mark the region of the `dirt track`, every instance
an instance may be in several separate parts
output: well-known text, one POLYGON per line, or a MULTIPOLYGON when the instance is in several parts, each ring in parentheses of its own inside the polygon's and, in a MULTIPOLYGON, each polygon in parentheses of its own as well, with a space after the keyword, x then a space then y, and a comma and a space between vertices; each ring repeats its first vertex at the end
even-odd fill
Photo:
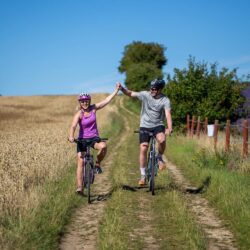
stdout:
MULTIPOLYGON (((78 208, 77 212, 73 215, 71 223, 67 226, 67 232, 61 240, 60 243, 60 249, 65 250, 96 249, 96 245, 98 233, 98 227, 100 222, 102 218, 103 213, 106 199, 110 196, 111 192, 111 184, 109 179, 109 175, 111 162, 119 148, 123 143, 126 137, 126 133, 122 133, 122 135, 119 139, 119 141, 107 157, 104 162, 103 168, 104 172, 100 175, 96 175, 95 184, 93 188, 93 192, 95 196, 92 197, 92 204, 78 208)), ((128 123, 126 119, 124 119, 125 131, 129 130, 128 129, 128 123)), ((114 109, 110 108, 114 111, 114 109)))
MULTIPOLYGON (((98 233, 98 227, 103 215, 106 198, 110 196, 111 188, 111 184, 108 179, 109 173, 109 166, 118 149, 122 144, 126 137, 126 131, 129 131, 128 119, 124 119, 125 126, 125 130, 120 138, 119 142, 105 160, 104 168, 104 172, 102 175, 98 175, 95 182, 93 201, 91 205, 85 206, 78 208, 77 212, 73 215, 71 223, 67 226, 67 232, 61 240, 60 249, 72 250, 73 249, 96 249, 96 245, 98 233)), ((237 249, 234 245, 234 241, 232 233, 224 226, 225 224, 217 215, 215 210, 209 206, 208 201, 199 194, 191 194, 185 191, 191 186, 174 164, 168 162, 167 166, 173 178, 181 191, 185 192, 189 200, 189 209, 194 215, 198 224, 200 224, 208 240, 208 244, 207 249, 215 250, 216 249, 237 249)), ((148 246, 144 249, 160 249, 155 239, 146 237, 151 230, 150 221, 145 213, 139 217, 145 222, 145 229, 140 231, 147 239, 146 245, 148 246)), ((143 199, 140 203, 143 207, 147 207, 147 201, 143 199)), ((125 109, 121 101, 120 104, 120 108, 125 109)), ((130 111, 126 110, 130 115, 132 114, 130 111)), ((150 209, 146 209, 147 212, 150 209)))
POLYGON ((186 180, 182 174, 175 165, 168 161, 167 164, 168 168, 176 183, 184 193, 185 191, 189 200, 189 208, 194 214, 198 224, 200 224, 205 233, 208 240, 208 245, 207 249, 215 250, 218 249, 238 249, 234 245, 234 241, 232 233, 224 226, 225 224, 217 215, 215 210, 211 207, 210 207, 208 202, 205 198, 201 197, 199 193, 195 194, 195 188, 190 188, 190 183, 186 180), (193 194, 190 194, 190 192, 186 192, 188 190, 193 190, 193 194))

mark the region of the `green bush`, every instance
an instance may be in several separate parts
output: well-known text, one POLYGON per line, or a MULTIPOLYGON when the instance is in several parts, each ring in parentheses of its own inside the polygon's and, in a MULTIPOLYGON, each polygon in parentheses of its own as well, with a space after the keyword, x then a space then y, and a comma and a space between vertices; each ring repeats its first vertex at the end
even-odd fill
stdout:
POLYGON ((184 69, 182 70, 175 68, 173 77, 168 76, 168 83, 166 89, 166 94, 170 99, 173 112, 172 113, 172 117, 175 125, 179 125, 185 123, 187 114, 198 116, 204 119, 206 116, 209 122, 214 122, 215 118, 221 121, 228 119, 233 120, 237 119, 237 109, 244 103, 245 97, 242 96, 242 89, 245 88, 245 84, 241 84, 236 74, 236 69, 230 71, 224 67, 221 71, 217 71, 217 64, 215 63, 211 65, 209 70, 207 63, 197 63, 194 58, 190 57, 188 61, 188 69, 184 69))

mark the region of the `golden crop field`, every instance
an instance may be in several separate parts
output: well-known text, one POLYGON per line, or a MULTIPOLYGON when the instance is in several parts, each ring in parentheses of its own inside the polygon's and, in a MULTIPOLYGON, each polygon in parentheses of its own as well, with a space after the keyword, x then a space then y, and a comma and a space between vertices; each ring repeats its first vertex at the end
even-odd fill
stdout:
MULTIPOLYGON (((0 201, 0 212, 1 216, 8 216, 23 215, 42 201, 42 194, 39 190, 46 180, 56 180, 65 173, 76 156, 75 144, 70 144, 67 140, 68 133, 76 108, 78 104, 75 96, 33 96, 31 97, 0 97, 0 201)), ((98 122, 100 128, 109 120, 105 117, 110 110, 106 108, 98 113, 98 122)), ((93 95, 93 102, 101 100, 106 97, 104 95, 93 95)))

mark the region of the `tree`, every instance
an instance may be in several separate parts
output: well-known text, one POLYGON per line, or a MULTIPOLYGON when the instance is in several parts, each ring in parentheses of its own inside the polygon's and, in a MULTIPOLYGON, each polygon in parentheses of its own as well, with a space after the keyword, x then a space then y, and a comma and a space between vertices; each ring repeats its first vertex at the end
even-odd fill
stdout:
POLYGON ((145 89, 150 81, 155 78, 162 78, 163 76, 162 70, 163 66, 168 62, 164 55, 164 50, 165 50, 164 46, 160 45, 156 43, 145 43, 138 41, 130 44, 126 46, 124 51, 123 56, 120 62, 120 66, 118 68, 119 72, 127 74, 126 75, 125 83, 127 87, 137 91, 145 89))
POLYGON ((128 69, 126 75, 125 83, 128 88, 130 88, 135 91, 139 91, 147 89, 151 80, 157 78, 161 79, 163 78, 163 74, 161 70, 157 68, 153 65, 148 63, 139 63, 137 64, 132 64, 128 69))
POLYGON ((203 118, 208 117, 209 122, 214 122, 215 118, 221 121, 228 119, 235 120, 237 117, 236 110, 245 100, 241 93, 244 86, 240 82, 236 74, 236 69, 230 71, 225 68, 218 72, 216 63, 212 64, 211 65, 209 70, 206 62, 196 63, 194 58, 191 56, 188 60, 188 69, 179 70, 175 68, 173 77, 168 76, 168 83, 166 89, 166 95, 170 98, 173 111, 172 114, 175 124, 182 124, 186 122, 186 114, 200 116, 203 118))

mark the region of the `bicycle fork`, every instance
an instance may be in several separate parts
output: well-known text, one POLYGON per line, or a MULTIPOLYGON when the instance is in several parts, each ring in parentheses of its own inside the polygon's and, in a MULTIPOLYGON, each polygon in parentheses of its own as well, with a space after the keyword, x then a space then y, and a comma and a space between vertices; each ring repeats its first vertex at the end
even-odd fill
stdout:
POLYGON ((93 184, 94 182, 94 170, 93 161, 93 157, 89 155, 88 155, 84 157, 84 169, 83 167, 84 171, 83 176, 84 186, 87 187, 89 182, 91 183, 89 184, 93 184))
POLYGON ((154 146, 154 142, 153 142, 150 148, 150 151, 148 157, 149 158, 148 161, 149 164, 148 169, 148 180, 150 180, 152 171, 152 167, 153 169, 154 176, 157 176, 158 163, 157 162, 154 146))

